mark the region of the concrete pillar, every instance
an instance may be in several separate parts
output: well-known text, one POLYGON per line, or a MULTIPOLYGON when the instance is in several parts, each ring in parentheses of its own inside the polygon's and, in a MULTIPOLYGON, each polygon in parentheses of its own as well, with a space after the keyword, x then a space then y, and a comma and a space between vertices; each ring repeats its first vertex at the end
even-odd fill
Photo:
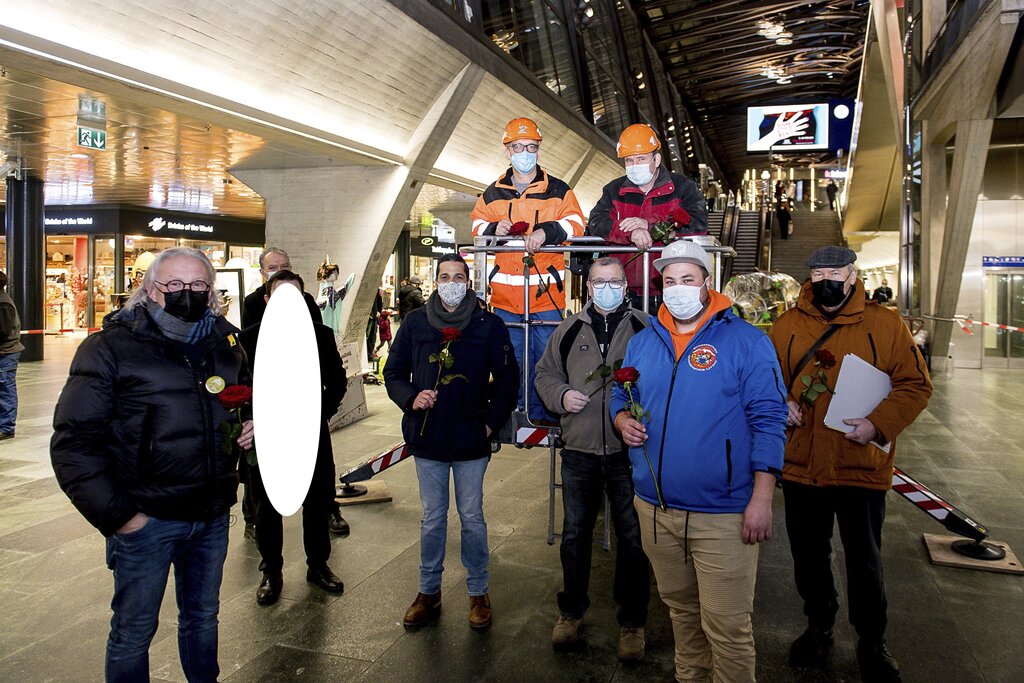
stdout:
POLYGON ((872 22, 877 38, 896 139, 901 141, 903 136, 904 82, 904 66, 900 22, 895 0, 871 0, 872 22))
POLYGON ((934 310, 937 279, 940 268, 945 221, 948 187, 946 141, 927 142, 932 139, 927 121, 923 125, 921 160, 922 164, 921 199, 921 311, 928 313, 934 310))
MULTIPOLYGON (((957 122, 953 162, 949 185, 949 200, 946 212, 941 257, 936 286, 934 315, 939 318, 951 318, 956 312, 968 248, 979 194, 982 184, 993 123, 991 119, 961 121, 957 122)), ((936 322, 931 346, 933 365, 938 360, 937 370, 943 369, 954 322, 936 322)))
MULTIPOLYGON (((8 290, 20 317, 22 330, 42 330, 45 326, 44 306, 45 248, 43 182, 36 178, 16 179, 8 176, 6 188, 6 235, 8 290)), ((43 360, 43 334, 22 335, 22 342, 25 348, 21 355, 21 362, 43 360)))

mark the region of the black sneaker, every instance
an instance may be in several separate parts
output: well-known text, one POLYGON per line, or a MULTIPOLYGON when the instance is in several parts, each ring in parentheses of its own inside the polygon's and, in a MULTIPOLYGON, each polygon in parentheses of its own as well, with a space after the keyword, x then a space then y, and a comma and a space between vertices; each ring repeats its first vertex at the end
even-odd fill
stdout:
POLYGON ((862 679, 867 683, 897 683, 901 681, 898 663, 888 650, 885 641, 867 642, 863 641, 859 642, 857 648, 857 657, 862 679))
POLYGON ((0 441, 12 439, 15 437, 15 433, 13 432, 0 432, 0 441))
POLYGON ((789 666, 798 668, 807 667, 815 667, 824 665, 831 651, 833 644, 833 634, 831 629, 824 630, 814 627, 808 627, 803 634, 792 643, 789 654, 789 666))

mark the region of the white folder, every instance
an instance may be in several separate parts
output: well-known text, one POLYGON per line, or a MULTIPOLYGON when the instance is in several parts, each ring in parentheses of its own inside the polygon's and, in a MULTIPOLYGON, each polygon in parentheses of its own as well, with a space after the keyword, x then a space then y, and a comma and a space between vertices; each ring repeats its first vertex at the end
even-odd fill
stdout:
MULTIPOLYGON (((826 426, 841 432, 848 433, 854 430, 853 426, 845 424, 842 420, 867 417, 890 393, 892 386, 889 376, 854 354, 847 354, 843 358, 831 401, 824 420, 826 426)), ((890 443, 882 444, 871 442, 885 452, 889 453, 890 443)))

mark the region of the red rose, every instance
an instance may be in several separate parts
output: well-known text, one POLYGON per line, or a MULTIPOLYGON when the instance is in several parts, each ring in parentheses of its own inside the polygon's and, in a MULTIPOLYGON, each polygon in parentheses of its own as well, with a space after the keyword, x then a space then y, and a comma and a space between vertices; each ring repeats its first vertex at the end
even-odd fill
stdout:
POLYGON ((217 395, 219 400, 225 408, 230 410, 238 408, 250 402, 252 398, 253 391, 251 387, 243 385, 233 385, 227 387, 217 395))
POLYGON ((836 360, 833 354, 829 351, 824 349, 816 350, 814 354, 816 363, 823 369, 830 369, 836 365, 836 360))
POLYGON ((461 331, 454 327, 445 327, 440 330, 442 338, 441 339, 441 343, 443 344, 456 341, 461 338, 461 331))
POLYGON ((677 226, 682 227, 690 225, 692 218, 688 212, 682 208, 676 208, 671 215, 672 219, 677 226))
POLYGON ((528 223, 524 221, 518 221, 513 224, 509 229, 508 235, 515 236, 522 235, 526 234, 530 227, 528 223))
POLYGON ((619 384, 631 383, 635 384, 639 378, 639 373, 637 369, 633 367, 623 367, 612 374, 612 380, 619 384))

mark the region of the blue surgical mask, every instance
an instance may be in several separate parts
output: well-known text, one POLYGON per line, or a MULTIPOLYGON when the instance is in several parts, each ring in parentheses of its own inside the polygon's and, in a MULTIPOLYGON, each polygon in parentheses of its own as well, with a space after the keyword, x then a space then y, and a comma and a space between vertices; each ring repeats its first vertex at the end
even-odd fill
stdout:
POLYGON ((626 167, 626 175, 629 181, 635 185, 641 187, 650 183, 654 176, 648 165, 635 164, 626 167))
POLYGON ((524 151, 522 152, 511 154, 511 164, 519 173, 526 174, 532 172, 536 166, 537 162, 537 153, 524 151))
POLYGON ((625 287, 613 288, 609 283, 602 286, 594 286, 594 294, 593 299, 596 306, 605 311, 614 311, 622 304, 625 294, 625 287))

